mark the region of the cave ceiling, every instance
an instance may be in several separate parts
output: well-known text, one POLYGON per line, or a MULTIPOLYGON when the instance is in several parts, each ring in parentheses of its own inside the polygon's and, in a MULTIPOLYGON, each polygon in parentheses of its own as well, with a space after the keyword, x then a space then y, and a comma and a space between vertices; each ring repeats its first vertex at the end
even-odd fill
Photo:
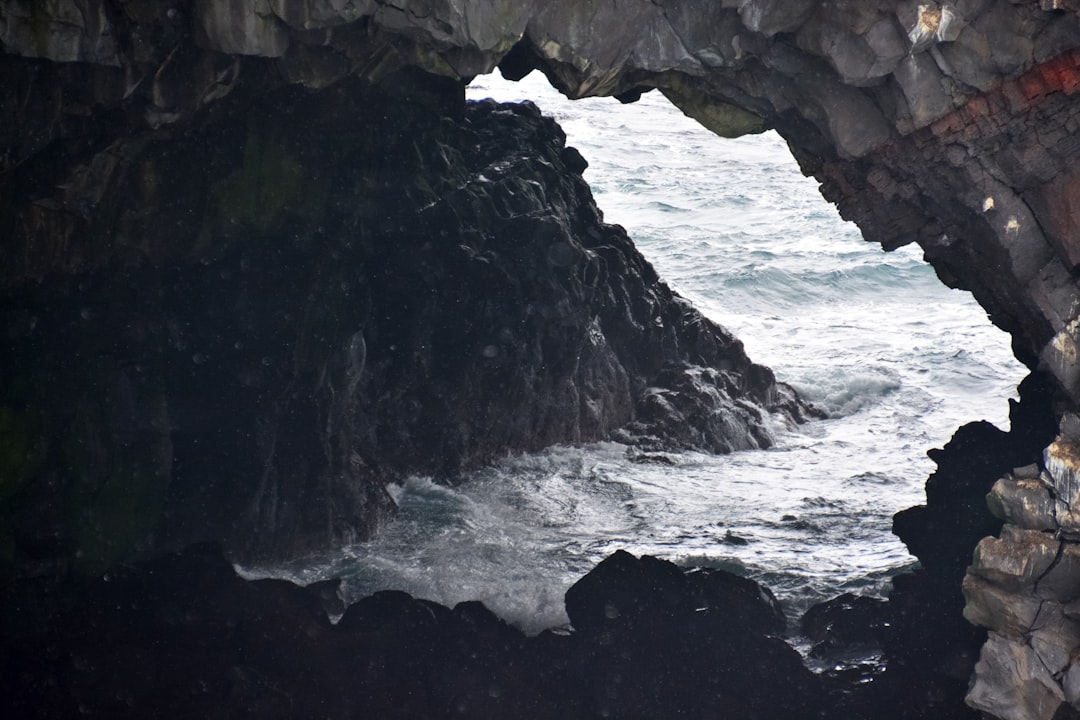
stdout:
POLYGON ((77 272, 79 262, 64 251, 79 228, 79 211, 102 201, 126 161, 112 139, 153 138, 224 107, 238 86, 326 88, 350 75, 376 84, 407 67, 464 82, 499 67, 512 79, 538 68, 568 97, 615 96, 627 102, 654 88, 719 136, 776 130, 785 138, 804 172, 818 179, 823 195, 860 227, 866 239, 890 249, 916 241, 946 284, 971 291, 995 323, 1012 334, 1014 350, 1023 363, 1050 372, 1072 405, 1080 401, 1080 293, 1075 276, 1080 264, 1080 4, 1072 0, 961 0, 953 3, 877 0, 547 0, 204 0, 184 1, 13 0, 0 6, 0 75, 4 89, 1 170, 5 193, 15 197, 11 169, 40 159, 56 138, 80 133, 93 138, 82 157, 50 161, 61 182, 5 215, 12 259, 0 273, 0 284, 9 288, 57 272, 77 272))

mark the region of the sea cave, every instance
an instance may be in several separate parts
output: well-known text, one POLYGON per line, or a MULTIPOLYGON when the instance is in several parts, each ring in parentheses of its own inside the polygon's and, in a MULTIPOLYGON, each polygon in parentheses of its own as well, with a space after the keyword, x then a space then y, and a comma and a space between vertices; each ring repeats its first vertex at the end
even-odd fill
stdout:
POLYGON ((609 1, 333 0, 11 0, 1 5, 0 302, 6 339, 0 361, 0 540, 3 573, 4 699, 15 717, 669 717, 976 718, 1060 720, 1080 716, 1080 511, 1073 508, 1080 493, 1080 288, 1073 259, 1080 227, 1080 7, 1069 0, 953 2, 722 0, 609 1), (613 440, 669 474, 670 452, 727 455, 773 447, 778 429, 816 422, 823 410, 746 352, 741 341, 668 287, 621 226, 606 222, 583 175, 590 162, 535 105, 466 101, 466 85, 493 70, 514 81, 536 72, 567 98, 608 97, 629 105, 657 94, 722 138, 775 131, 827 201, 885 251, 915 245, 944 285, 971 292, 1029 372, 1010 405, 1008 431, 974 417, 931 456, 924 503, 895 514, 891 528, 919 563, 891 580, 887 601, 843 595, 803 621, 827 650, 872 634, 879 661, 812 670, 784 639, 789 619, 769 588, 726 568, 685 566, 616 549, 565 592, 568 626, 527 634, 472 599, 449 607, 390 588, 343 603, 340 580, 299 583, 238 573, 380 538, 395 526, 402 481, 420 476, 445 489, 511 455, 613 440))

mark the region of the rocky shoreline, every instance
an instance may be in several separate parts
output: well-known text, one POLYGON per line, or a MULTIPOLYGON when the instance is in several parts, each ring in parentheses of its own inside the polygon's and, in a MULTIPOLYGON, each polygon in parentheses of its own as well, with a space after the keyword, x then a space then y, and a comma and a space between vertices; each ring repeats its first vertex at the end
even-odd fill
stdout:
MULTIPOLYGON (((900 697, 920 713, 951 708, 913 706, 911 688, 854 673, 813 674, 783 638, 786 620, 781 606, 765 586, 718 569, 682 569, 663 560, 616 551, 568 590, 565 602, 572 626, 527 637, 475 601, 450 608, 396 591, 381 591, 342 609, 334 581, 304 588, 283 580, 241 580, 215 545, 198 545, 144 564, 114 569, 100 579, 71 583, 20 582, 2 595, 5 703, 18 717, 65 718, 81 715, 116 717, 403 718, 580 718, 593 717, 898 718, 932 716, 893 712, 900 697)), ((815 633, 838 652, 851 643, 872 642, 886 615, 874 608, 875 627, 845 620, 850 607, 831 607, 818 613, 815 633)))
POLYGON ((58 589, 24 583, 4 601, 5 699, 18 716, 47 718, 97 714, 111 717, 414 718, 739 717, 821 717, 826 701, 821 682, 803 666, 798 654, 776 637, 784 628, 784 615, 771 593, 751 581, 715 569, 684 571, 664 561, 617 552, 567 591, 566 606, 574 628, 527 637, 474 601, 450 608, 389 590, 356 601, 331 625, 325 608, 326 588, 304 588, 281 580, 240 580, 215 546, 203 545, 138 566, 116 569, 100 580, 58 589), (43 612, 51 614, 50 623, 39 622, 43 612))

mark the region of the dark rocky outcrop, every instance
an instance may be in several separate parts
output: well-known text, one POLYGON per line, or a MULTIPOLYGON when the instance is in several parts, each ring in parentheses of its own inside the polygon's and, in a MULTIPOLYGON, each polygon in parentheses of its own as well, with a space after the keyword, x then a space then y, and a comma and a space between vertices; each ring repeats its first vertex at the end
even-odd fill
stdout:
POLYGON ((590 632, 625 624, 653 623, 666 618, 678 619, 691 616, 696 612, 716 612, 733 626, 762 635, 780 635, 785 631, 786 621, 782 607, 770 590, 754 581, 719 569, 695 568, 685 571, 667 561, 649 556, 636 557, 620 550, 607 558, 569 589, 566 595, 566 610, 571 623, 576 630, 590 632))
POLYGON ((993 703, 980 703, 978 711, 969 707, 969 683, 987 635, 984 630, 962 620, 968 612, 961 587, 972 556, 972 549, 982 538, 999 532, 1002 520, 987 509, 986 498, 999 475, 1039 457, 1042 446, 1055 436, 1052 382, 1032 374, 1020 386, 1021 401, 1011 404, 1012 431, 1005 432, 984 421, 963 426, 943 448, 929 451, 938 468, 927 483, 927 504, 898 513, 894 518, 894 531, 920 560, 918 569, 894 577, 887 601, 844 595, 812 608, 802 617, 802 633, 814 643, 811 654, 833 665, 822 673, 832 706, 843 710, 840 716, 870 720, 915 720, 923 718, 981 718, 982 712, 992 712, 993 703))
POLYGON ((845 593, 836 598, 814 605, 801 617, 800 626, 803 634, 814 643, 812 654, 818 657, 828 657, 859 649, 873 650, 880 647, 882 636, 890 621, 886 601, 881 599, 845 593))
POLYGON ((1031 463, 1054 434, 1054 395, 1051 382, 1034 374, 1020 384, 1021 401, 1011 403, 1012 430, 1006 433, 987 423, 974 423, 961 428, 944 448, 928 453, 939 467, 927 482, 927 504, 904 511, 894 516, 894 531, 920 560, 920 569, 894 578, 889 598, 890 628, 883 634, 883 647, 889 666, 886 690, 890 685, 924 688, 920 701, 907 707, 933 708, 939 716, 978 718, 978 714, 964 709, 963 699, 986 632, 959 620, 964 614, 964 598, 960 587, 974 547, 984 536, 998 532, 1002 522, 987 510, 985 498, 997 478, 1010 469, 1031 463))
POLYGON ((410 0, 333 3, 297 0, 122 3, 64 0, 46 6, 19 0, 0 7, 5 95, 4 187, 33 187, 34 209, 20 219, 5 279, 75 268, 103 249, 80 247, 80 216, 121 190, 107 180, 130 157, 111 145, 118 133, 183 127, 203 109, 228 107, 229 97, 260 73, 270 84, 325 88, 348 76, 377 82, 408 66, 460 81, 502 65, 514 77, 538 66, 568 96, 612 95, 628 101, 658 87, 679 107, 719 134, 734 135, 775 127, 787 139, 805 171, 822 181, 824 194, 872 240, 888 248, 918 241, 945 281, 971 290, 999 325, 1013 333, 1019 357, 1048 371, 1073 402, 1080 399, 1076 353, 1074 257, 1077 130, 1076 92, 1080 89, 1080 15, 1072 0, 966 0, 954 3, 885 1, 668 0, 660 3, 499 0, 492 2, 410 0), (10 184, 18 167, 35 177, 37 185, 10 184), (27 160, 67 157, 80 162, 46 162, 29 171, 27 160))
POLYGON ((989 630, 989 641, 983 646, 968 698, 970 705, 1008 720, 1073 717, 1080 704, 1080 620, 1077 616, 1077 602, 1080 598, 1080 527, 1077 521, 1078 469, 1080 462, 1080 421, 1074 413, 1063 416, 1059 435, 1044 449, 1038 462, 1003 473, 986 497, 992 513, 1003 523, 999 533, 981 540, 964 580, 965 618, 989 630))
MULTIPOLYGON (((0 614, 5 640, 0 688, 7 717, 68 718, 86 714, 119 718, 356 718, 654 718, 658 717, 789 718, 829 717, 820 684, 790 647, 771 635, 776 619, 746 624, 742 619, 769 616, 775 608, 767 589, 719 571, 685 572, 663 561, 621 553, 608 559, 570 590, 585 602, 614 595, 656 598, 630 612, 579 628, 527 638, 476 602, 449 608, 398 592, 379 592, 350 606, 335 626, 321 608, 319 593, 284 581, 245 581, 237 577, 215 546, 202 545, 148 563, 112 571, 102 578, 59 587, 25 579, 0 594, 0 614), (674 595, 660 599, 659 588, 674 588, 674 595)), ((580 616, 568 595, 570 616, 580 616)))
POLYGON ((772 592, 755 582, 717 569, 681 569, 666 561, 646 556, 637 558, 621 550, 606 559, 566 592, 566 609, 576 632, 566 637, 548 636, 548 649, 558 653, 544 664, 565 668, 565 675, 551 689, 567 686, 572 694, 593 698, 585 714, 592 716, 638 718, 667 717, 751 717, 755 718, 828 717, 824 694, 820 680, 804 667, 798 654, 776 636, 784 630, 784 615, 772 592))
MULTIPOLYGON (((191 127, 119 140, 110 152, 126 158, 108 179, 128 192, 92 214, 80 242, 104 253, 41 281, 14 277, 2 303, 10 334, 0 400, 16 443, 36 450, 12 469, 20 487, 6 500, 18 560, 70 558, 81 568, 98 570, 140 548, 219 539, 236 557, 280 557, 351 541, 374 531, 393 508, 384 483, 411 472, 449 480, 510 450, 536 450, 551 444, 605 439, 626 423, 670 446, 726 451, 769 446, 773 412, 794 421, 809 411, 766 368, 750 363, 739 342, 665 287, 620 227, 605 225, 580 174, 585 164, 556 125, 530 105, 464 104, 460 85, 406 71, 384 87, 344 81, 320 94, 290 87, 265 95, 236 89, 229 113, 209 116, 191 127), (641 409, 651 396, 684 393, 678 417, 658 417, 641 409)), ((33 208, 14 202, 7 209, 19 219, 33 208)))
POLYGON ((801 422, 821 415, 815 408, 803 404, 782 385, 777 384, 770 369, 759 365, 750 366, 744 376, 725 370, 726 363, 714 366, 682 363, 666 365, 648 388, 638 395, 634 410, 634 420, 614 432, 612 437, 647 451, 694 449, 722 453, 773 445, 773 437, 768 412, 778 412, 782 423, 801 422), (748 388, 762 388, 764 392, 747 393, 748 388))

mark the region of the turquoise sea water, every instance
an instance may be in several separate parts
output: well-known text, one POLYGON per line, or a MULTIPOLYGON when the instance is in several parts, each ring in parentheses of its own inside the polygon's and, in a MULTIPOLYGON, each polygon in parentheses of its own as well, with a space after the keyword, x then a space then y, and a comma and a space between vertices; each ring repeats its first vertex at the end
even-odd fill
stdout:
POLYGON ((1025 371, 1010 355, 1008 336, 994 328, 968 294, 944 288, 914 246, 888 254, 867 242, 819 196, 815 181, 801 176, 782 139, 771 133, 732 140, 717 139, 653 92, 627 107, 612 99, 565 100, 536 72, 518 84, 489 75, 475 80, 468 97, 533 101, 558 121, 591 165, 585 174, 607 221, 622 224, 669 285, 743 340, 749 354, 831 414, 829 418, 783 434, 777 448, 719 457, 687 452, 673 457, 674 466, 634 464, 617 443, 553 448, 536 455, 512 457, 451 489, 418 476, 393 489, 402 513, 381 538, 283 568, 247 569, 254 574, 285 574, 304 582, 340 575, 351 598, 389 587, 445 603, 479 598, 501 615, 531 632, 566 622, 561 597, 571 583, 616 548, 657 555, 679 563, 731 568, 769 584, 795 617, 810 604, 846 591, 882 594, 891 576, 914 561, 890 531, 893 513, 923 501, 923 483, 933 467, 924 452, 944 444, 961 423, 984 418, 1007 428, 1007 400, 1025 371))

